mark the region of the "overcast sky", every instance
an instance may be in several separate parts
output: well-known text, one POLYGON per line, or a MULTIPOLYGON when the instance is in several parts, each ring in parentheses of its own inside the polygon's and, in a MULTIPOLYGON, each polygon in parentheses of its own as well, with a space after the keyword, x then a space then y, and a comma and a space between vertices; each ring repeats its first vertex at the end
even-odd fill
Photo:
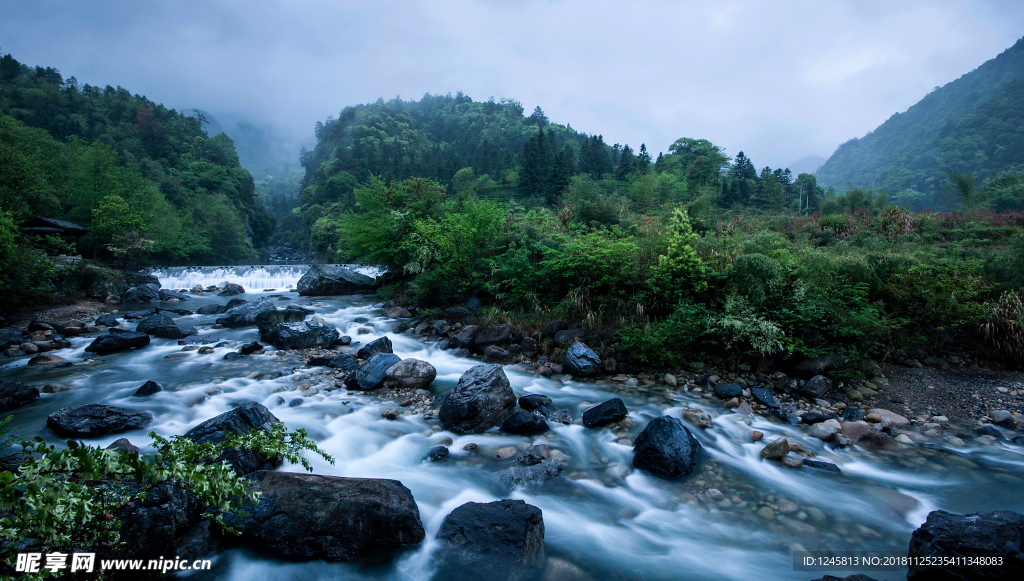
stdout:
POLYGON ((568 123, 582 132, 603 134, 606 141, 663 151, 678 137, 708 138, 733 155, 742 149, 758 165, 784 166, 810 153, 827 157, 840 143, 870 131, 896 112, 906 110, 935 86, 953 81, 1009 47, 1024 34, 1024 2, 1017 0, 734 0, 650 2, 615 0, 546 1, 446 0, 349 2, 322 0, 89 1, 3 0, 0 4, 0 50, 27 64, 52 66, 84 83, 121 86, 177 109, 202 108, 216 115, 234 113, 260 125, 271 126, 294 142, 312 136, 314 124, 350 105, 398 96, 407 99, 462 90, 476 100, 507 97, 521 100, 528 112, 539 104, 554 123, 568 123))

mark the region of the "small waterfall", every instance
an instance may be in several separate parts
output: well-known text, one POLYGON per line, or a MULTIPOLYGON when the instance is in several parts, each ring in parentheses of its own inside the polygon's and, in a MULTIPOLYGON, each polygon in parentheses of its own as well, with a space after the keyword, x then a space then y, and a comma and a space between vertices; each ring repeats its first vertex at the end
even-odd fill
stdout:
MULTIPOLYGON (((226 282, 238 283, 249 292, 267 289, 285 290, 295 288, 299 279, 309 268, 309 264, 294 264, 292 265, 249 265, 227 266, 175 267, 165 267, 153 269, 150 273, 159 279, 163 288, 174 289, 190 289, 197 285, 204 287, 219 286, 226 282)), ((382 270, 376 267, 352 264, 346 266, 368 276, 375 277, 380 275, 382 270)))

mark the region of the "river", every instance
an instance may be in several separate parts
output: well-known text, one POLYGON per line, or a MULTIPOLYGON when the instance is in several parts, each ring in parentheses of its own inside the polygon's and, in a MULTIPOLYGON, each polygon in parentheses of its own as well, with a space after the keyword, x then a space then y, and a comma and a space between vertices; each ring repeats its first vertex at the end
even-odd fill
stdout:
MULTIPOLYGON (((313 457, 316 474, 398 479, 413 492, 428 539, 387 565, 279 562, 239 548, 216 557, 213 571, 192 574, 190 578, 223 580, 430 579, 434 538, 446 514, 464 502, 519 498, 543 510, 548 579, 692 579, 697 580, 816 579, 826 572, 794 571, 792 551, 906 551, 911 534, 934 508, 960 513, 1002 509, 1024 512, 1024 455, 1020 446, 969 441, 962 447, 939 445, 882 453, 852 447, 840 450, 809 437, 800 429, 756 416, 729 413, 717 398, 655 383, 631 388, 608 380, 568 381, 538 377, 531 370, 514 365, 504 368, 516 394, 544 394, 577 418, 587 406, 618 396, 625 401, 635 425, 628 429, 594 429, 552 423, 552 431, 533 439, 497 433, 462 436, 443 431, 437 421, 411 414, 389 422, 381 411, 397 407, 368 394, 316 390, 322 368, 297 368, 296 362, 270 354, 226 362, 222 355, 259 336, 256 328, 210 329, 218 315, 179 318, 200 330, 199 338, 236 342, 235 348, 218 347, 210 356, 186 351, 173 340, 156 339, 145 349, 91 359, 84 351, 92 337, 72 337, 73 349, 58 352, 75 365, 63 368, 28 367, 23 357, 0 366, 0 376, 33 384, 60 383, 73 389, 47 395, 14 413, 13 432, 62 442, 44 426, 46 415, 62 407, 86 403, 114 404, 152 412, 156 419, 150 428, 163 436, 177 435, 247 399, 261 402, 292 429, 303 428, 337 461, 333 466, 313 457), (712 429, 693 431, 707 452, 700 471, 684 482, 668 482, 631 469, 632 441, 650 419, 666 413, 677 417, 686 404, 702 408, 715 417, 712 429), (563 454, 566 478, 534 490, 504 488, 497 476, 509 462, 493 458, 500 446, 524 447, 541 442, 563 454), (780 435, 801 441, 820 458, 839 465, 842 475, 807 468, 793 469, 759 459, 760 448, 780 435), (454 440, 448 462, 427 463, 426 451, 447 436, 454 440), (131 396, 147 379, 161 383, 165 390, 146 399, 131 396), (764 443, 749 442, 752 428, 765 433, 764 443), (480 445, 474 453, 462 450, 470 442, 480 445), (712 487, 723 494, 713 499, 705 492, 712 487)), ((246 299, 275 295, 282 305, 301 304, 362 343, 388 334, 398 356, 428 360, 438 371, 430 391, 440 395, 480 360, 456 357, 411 334, 389 334, 396 321, 385 317, 371 296, 304 298, 291 291, 304 270, 302 266, 155 269, 165 288, 188 288, 230 281, 244 285, 246 299), (358 317, 369 318, 371 334, 357 336, 358 317)), ((123 436, 145 449, 146 434, 139 430, 87 441, 102 447, 123 436)), ((223 297, 203 297, 169 306, 191 309, 229 300, 223 297)), ((906 570, 866 572, 877 579, 905 579, 906 570)), ((301 467, 285 465, 281 470, 302 471, 301 467)), ((120 305, 122 311, 144 308, 120 305)))

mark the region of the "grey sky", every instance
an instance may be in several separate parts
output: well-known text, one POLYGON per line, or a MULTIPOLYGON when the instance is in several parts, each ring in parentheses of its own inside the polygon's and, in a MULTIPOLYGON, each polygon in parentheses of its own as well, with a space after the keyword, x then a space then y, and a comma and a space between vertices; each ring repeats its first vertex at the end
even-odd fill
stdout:
POLYGON ((201 108, 216 114, 235 113, 297 141, 311 136, 314 124, 348 105, 401 96, 406 99, 461 90, 475 99, 511 97, 520 100, 528 110, 540 104, 551 120, 605 136, 606 141, 663 151, 679 136, 707 138, 734 154, 743 149, 757 166, 783 166, 807 154, 829 155, 839 143, 872 130, 892 114, 907 109, 935 86, 955 80, 1013 44, 1024 32, 1024 3, 1017 0, 882 1, 868 0, 723 0, 686 2, 434 0, 385 2, 223 0, 150 2, 101 0, 74 2, 0 1, 0 50, 27 64, 53 66, 83 83, 120 85, 176 109, 201 108))

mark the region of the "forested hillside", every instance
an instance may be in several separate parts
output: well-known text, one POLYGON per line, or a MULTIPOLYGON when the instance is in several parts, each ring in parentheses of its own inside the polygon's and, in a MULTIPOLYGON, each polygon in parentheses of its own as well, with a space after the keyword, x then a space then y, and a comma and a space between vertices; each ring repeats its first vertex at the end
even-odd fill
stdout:
MULTIPOLYGON (((985 190, 999 176, 1019 182, 1024 165, 1024 42, 1024 38, 1006 51, 956 80, 936 89, 904 113, 897 113, 868 135, 844 143, 816 173, 820 183, 842 190, 852 186, 886 191, 892 200, 914 210, 926 208, 954 209, 963 203, 958 194, 957 176, 965 176, 967 189, 985 190)), ((989 202, 994 209, 1024 208, 1024 191, 1006 192, 988 191, 989 202)))

